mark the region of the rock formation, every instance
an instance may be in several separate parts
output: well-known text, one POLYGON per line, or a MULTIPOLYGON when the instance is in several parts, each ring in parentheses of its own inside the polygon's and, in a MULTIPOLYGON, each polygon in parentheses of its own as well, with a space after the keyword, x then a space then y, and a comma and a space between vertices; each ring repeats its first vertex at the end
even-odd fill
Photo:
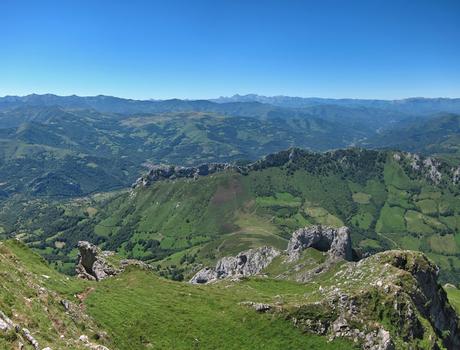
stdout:
POLYGON ((409 294, 418 312, 429 320, 438 334, 439 335, 447 335, 444 340, 444 345, 449 349, 460 349, 460 327, 458 317, 455 311, 450 305, 445 291, 438 282, 438 278, 439 268, 428 259, 424 254, 407 251, 390 251, 375 255, 368 259, 375 259, 381 262, 389 264, 397 268, 410 274, 415 282, 410 289, 403 290, 409 294))
POLYGON ((259 273, 272 262, 273 259, 281 253, 274 248, 266 246, 248 250, 240 253, 236 256, 232 257, 225 257, 219 260, 214 268, 204 268, 196 273, 190 281, 190 283, 197 284, 202 284, 212 282, 218 279, 229 277, 242 277, 255 275, 259 273))
POLYGON ((336 228, 328 227, 324 227, 319 225, 302 228, 294 232, 288 244, 287 252, 289 261, 295 261, 300 257, 300 253, 307 248, 311 247, 321 251, 329 253, 330 258, 335 259, 344 259, 348 261, 353 261, 353 254, 351 240, 349 230, 347 227, 336 228))
POLYGON ((324 288, 320 285, 317 294, 320 301, 299 306, 296 310, 286 310, 287 316, 295 326, 307 331, 327 336, 331 339, 342 337, 361 343, 363 349, 374 350, 392 350, 401 348, 401 344, 425 344, 423 348, 430 349, 439 349, 437 342, 441 340, 446 349, 460 349, 460 329, 457 315, 449 303, 445 292, 437 281, 438 268, 422 253, 410 251, 387 251, 366 258, 357 263, 347 263, 328 281, 323 280, 324 288))
POLYGON ((136 266, 142 269, 151 270, 151 266, 141 261, 133 259, 124 259, 120 260, 118 266, 108 261, 108 257, 115 254, 114 252, 108 251, 103 251, 95 245, 85 241, 79 241, 78 243, 79 255, 76 270, 78 277, 85 279, 98 281, 117 274, 125 270, 126 267, 131 266, 136 266))
POLYGON ((86 241, 79 241, 78 243, 79 255, 76 270, 77 275, 81 278, 98 281, 121 272, 116 268, 105 259, 111 253, 107 252, 102 252, 97 246, 86 241))

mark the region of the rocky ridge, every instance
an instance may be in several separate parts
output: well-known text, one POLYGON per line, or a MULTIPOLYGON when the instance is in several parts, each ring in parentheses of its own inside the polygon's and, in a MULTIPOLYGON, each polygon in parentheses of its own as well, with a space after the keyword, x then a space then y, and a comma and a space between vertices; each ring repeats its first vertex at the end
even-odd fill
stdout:
POLYGON ((210 163, 208 164, 204 164, 194 167, 190 167, 167 165, 151 165, 148 173, 137 179, 133 186, 134 188, 139 187, 147 187, 156 181, 165 180, 172 180, 180 178, 196 179, 201 176, 205 176, 231 169, 234 170, 240 170, 240 168, 234 165, 227 163, 210 163))
MULTIPOLYGON (((326 170, 334 169, 344 171, 357 168, 362 161, 369 162, 368 157, 373 158, 372 162, 385 159, 387 152, 359 149, 338 150, 322 153, 316 153, 297 148, 292 148, 277 153, 269 154, 261 159, 246 165, 239 165, 232 163, 209 163, 191 167, 168 165, 150 165, 148 172, 135 181, 133 188, 150 186, 153 182, 164 180, 172 180, 181 178, 194 179, 220 172, 231 170, 243 174, 250 172, 272 167, 286 166, 294 169, 303 168, 308 169, 322 167, 326 170)), ((417 154, 406 152, 390 152, 394 160, 402 164, 407 164, 413 175, 422 177, 435 184, 439 184, 443 181, 456 185, 460 182, 460 166, 452 167, 446 163, 434 157, 424 157, 417 154)))
POLYGON ((323 280, 314 295, 318 298, 318 302, 305 304, 286 311, 294 325, 304 330, 327 336, 331 339, 342 337, 361 343, 363 349, 376 350, 411 349, 459 349, 460 331, 458 318, 448 301, 445 292, 437 282, 438 268, 421 253, 409 251, 387 251, 364 259, 357 263, 347 263, 329 279, 323 280))
POLYGON ((448 165, 442 161, 433 157, 424 157, 417 154, 406 152, 395 152, 393 155, 393 159, 402 164, 407 163, 412 173, 425 178, 432 183, 438 185, 443 181, 457 186, 460 182, 460 166, 454 167, 448 165))

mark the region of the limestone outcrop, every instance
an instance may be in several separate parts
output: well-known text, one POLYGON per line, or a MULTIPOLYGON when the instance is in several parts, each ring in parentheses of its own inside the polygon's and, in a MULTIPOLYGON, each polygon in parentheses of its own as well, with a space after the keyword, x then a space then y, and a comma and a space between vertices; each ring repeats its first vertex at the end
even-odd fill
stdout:
POLYGON ((104 252, 97 246, 86 241, 79 241, 78 243, 79 255, 76 270, 77 275, 81 278, 98 281, 121 272, 116 268, 105 259, 112 253, 108 252, 104 252))
POLYGON ((219 260, 214 268, 206 267, 196 273, 190 281, 190 283, 197 284, 203 284, 215 281, 219 279, 230 277, 239 277, 252 276, 259 273, 272 262, 273 259, 281 253, 274 248, 266 246, 258 248, 252 249, 240 253, 236 256, 230 257, 225 257, 219 260))
POLYGON ((353 254, 351 240, 349 230, 347 227, 341 227, 337 229, 332 227, 324 227, 320 225, 313 226, 302 228, 294 232, 288 244, 287 252, 289 261, 294 261, 298 259, 302 251, 310 247, 325 252, 329 253, 330 258, 335 259, 343 259, 349 261, 353 261, 353 254))
POLYGON ((449 303, 446 292, 438 282, 439 268, 428 259, 424 254, 407 251, 391 251, 378 254, 368 259, 376 259, 381 262, 391 265, 410 274, 415 282, 410 289, 406 288, 404 292, 409 294, 418 312, 430 321, 433 327, 439 335, 447 335, 444 339, 444 345, 449 349, 460 349, 460 327, 459 320, 455 311, 449 303))
POLYGON ((86 241, 79 241, 78 244, 79 253, 78 260, 76 267, 76 272, 79 278, 98 281, 117 274, 125 270, 129 266, 136 266, 142 269, 151 269, 152 267, 144 262, 132 259, 123 259, 118 262, 120 263, 110 262, 108 258, 115 254, 110 251, 103 251, 95 245, 86 241))

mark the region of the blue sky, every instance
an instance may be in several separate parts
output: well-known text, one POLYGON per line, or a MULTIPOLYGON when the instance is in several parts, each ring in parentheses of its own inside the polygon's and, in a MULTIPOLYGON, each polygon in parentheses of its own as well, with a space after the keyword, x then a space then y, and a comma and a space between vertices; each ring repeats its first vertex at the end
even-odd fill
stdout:
POLYGON ((278 95, 393 99, 414 96, 460 97, 460 0, 367 1, 225 0, 110 1, 94 0, 27 1, 15 0, 0 0, 0 95, 43 93, 90 95, 103 94, 134 98, 206 98, 227 95, 252 93, 278 95))

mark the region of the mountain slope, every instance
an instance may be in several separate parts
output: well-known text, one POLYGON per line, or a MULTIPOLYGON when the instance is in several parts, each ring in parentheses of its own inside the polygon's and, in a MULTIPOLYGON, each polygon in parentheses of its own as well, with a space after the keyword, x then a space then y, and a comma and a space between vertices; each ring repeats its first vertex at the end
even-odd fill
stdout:
POLYGON ((295 146, 321 151, 349 146, 374 134, 376 129, 402 117, 374 111, 371 119, 366 118, 371 111, 331 107, 321 107, 306 111, 287 109, 256 103, 232 103, 223 105, 210 102, 204 105, 185 101, 170 102, 184 107, 186 111, 178 112, 173 108, 160 108, 158 113, 147 113, 148 109, 137 115, 108 113, 85 109, 71 109, 64 98, 38 96, 31 101, 43 102, 41 105, 23 105, 0 112, 0 190, 7 195, 23 194, 29 196, 77 196, 129 186, 143 169, 143 164, 164 162, 193 165, 203 162, 248 160, 255 160, 266 154, 295 146), (60 102, 63 106, 45 105, 60 102))
POLYGON ((413 122, 403 128, 397 129, 391 129, 385 132, 373 139, 363 143, 369 145, 376 147, 383 147, 397 149, 403 149, 412 152, 416 152, 426 154, 440 155, 457 163, 460 158, 460 149, 459 145, 460 135, 460 115, 450 114, 437 116, 422 122, 413 122))
POLYGON ((17 233, 50 260, 60 264, 74 257, 72 250, 78 240, 87 239, 98 243, 107 249, 116 250, 123 255, 149 261, 156 261, 164 275, 178 279, 186 277, 198 264, 211 262, 218 258, 253 247, 268 245, 284 249, 291 232, 300 226, 319 224, 338 226, 345 224, 351 227, 356 248, 365 254, 392 248, 423 250, 442 267, 442 281, 458 282, 460 222, 458 175, 457 169, 435 159, 397 152, 369 151, 357 149, 318 154, 295 149, 278 153, 245 167, 231 166, 225 170, 196 178, 180 178, 179 173, 169 172, 170 179, 153 181, 154 171, 147 176, 133 192, 122 192, 108 197, 100 196, 62 203, 57 208, 53 205, 33 202, 5 208, 0 218, 4 224, 4 234, 17 233))
MULTIPOLYGON (((0 347, 6 349, 25 344, 25 349, 32 349, 31 338, 26 339, 24 334, 32 336, 38 350, 46 346, 58 349, 82 349, 86 348, 118 350, 156 348, 188 349, 198 347, 205 349, 257 349, 261 347, 269 349, 369 349, 375 346, 381 349, 453 349, 458 345, 459 337, 458 321, 452 317, 454 311, 447 300, 445 291, 437 284, 435 266, 420 253, 397 251, 381 253, 358 262, 333 261, 322 273, 317 271, 307 283, 301 283, 257 275, 240 279, 225 279, 213 284, 200 286, 166 280, 151 271, 134 265, 116 275, 97 282, 68 277, 55 272, 26 247, 17 241, 2 241, 0 245, 0 271, 4 279, 0 289, 0 347), (17 325, 15 330, 9 323, 17 325)), ((304 259, 322 259, 324 253, 311 248, 304 251, 304 259)), ((117 258, 110 255, 111 261, 116 264, 117 258)))
MULTIPOLYGON (((227 349, 256 348, 262 345, 268 349, 291 348, 342 349, 355 349, 350 343, 342 340, 330 342, 324 337, 313 335, 305 336, 281 317, 259 314, 237 303, 248 298, 269 298, 274 294, 265 283, 253 282, 257 289, 249 294, 245 285, 235 285, 236 292, 223 287, 203 288, 165 280, 149 272, 134 269, 119 276, 100 283, 80 280, 58 274, 27 248, 16 241, 0 242, 0 270, 2 274, 2 284, 0 288, 0 311, 14 323, 28 329, 41 348, 48 346, 54 349, 87 349, 88 345, 81 336, 85 335, 93 345, 104 344, 112 350, 123 349, 167 348, 188 349, 199 343, 201 348, 209 349, 218 348, 227 349), (176 332, 177 328, 188 331, 176 332), (234 333, 240 334, 236 339, 234 333)), ((32 349, 31 344, 22 334, 11 329, 5 332, 0 328, 0 348, 7 349, 17 347, 19 343, 25 344, 25 349, 32 349)), ((302 286, 287 283, 273 283, 280 292, 302 291, 302 286)), ((0 314, 0 320, 6 319, 0 314)))

